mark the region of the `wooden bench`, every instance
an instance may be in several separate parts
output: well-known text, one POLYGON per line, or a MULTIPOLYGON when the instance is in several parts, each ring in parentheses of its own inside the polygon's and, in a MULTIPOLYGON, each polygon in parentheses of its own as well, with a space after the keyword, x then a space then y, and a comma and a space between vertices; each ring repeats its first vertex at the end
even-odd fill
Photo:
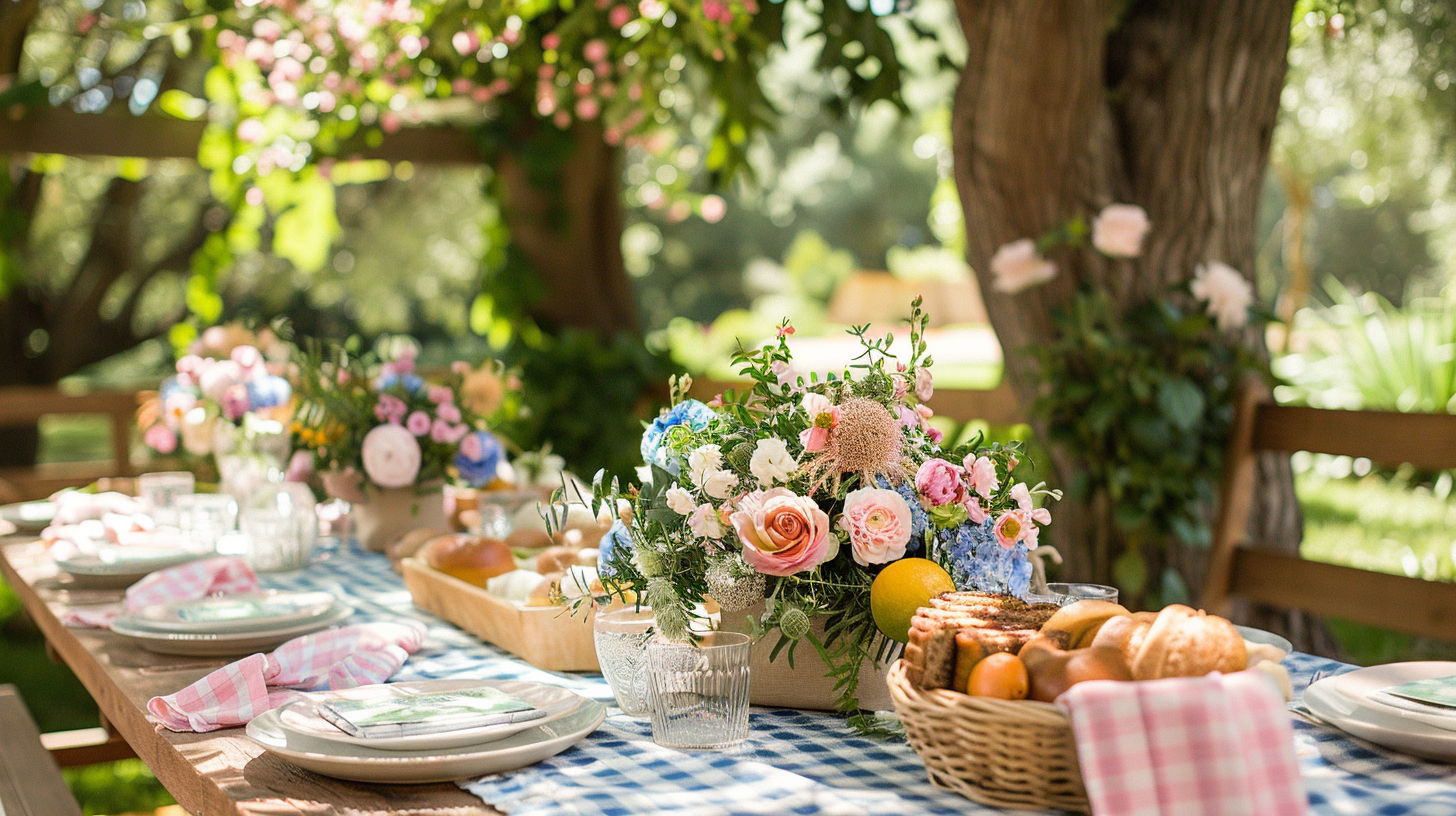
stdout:
POLYGON ((0 685, 0 814, 7 816, 81 816, 81 810, 65 783, 56 762, 43 746, 36 726, 13 685, 0 685))

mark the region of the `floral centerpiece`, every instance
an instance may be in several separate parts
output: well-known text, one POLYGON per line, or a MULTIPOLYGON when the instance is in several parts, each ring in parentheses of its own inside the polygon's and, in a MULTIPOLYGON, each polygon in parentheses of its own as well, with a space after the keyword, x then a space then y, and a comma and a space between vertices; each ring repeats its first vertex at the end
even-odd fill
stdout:
POLYGON ((910 318, 909 359, 898 362, 891 353, 891 338, 870 337, 867 326, 853 328, 864 349, 841 376, 801 376, 794 367, 787 341, 794 329, 784 321, 776 343, 739 354, 736 361, 752 388, 720 395, 707 404, 684 397, 688 383, 673 381, 672 407, 650 424, 641 443, 647 477, 641 486, 594 485, 597 502, 626 500, 602 546, 600 573, 609 592, 633 591, 653 609, 659 632, 672 639, 686 639, 697 606, 710 594, 726 615, 763 605, 751 624, 759 634, 780 630, 774 654, 807 638, 837 681, 841 709, 857 711, 857 677, 864 661, 886 659, 897 645, 875 626, 869 594, 876 575, 893 562, 916 556, 941 564, 958 588, 1026 595, 1033 570, 1027 557, 1050 513, 1034 505, 1033 496, 1060 497, 1058 492, 1011 481, 1008 474, 1017 465, 1017 445, 947 445, 929 421, 933 382, 923 334, 927 321, 917 297, 910 318), (821 637, 809 624, 816 616, 827 616, 821 637))
POLYGON ((393 353, 354 355, 341 346, 325 351, 318 347, 302 358, 299 401, 292 428, 299 447, 310 459, 300 464, 318 472, 326 494, 355 505, 360 540, 372 549, 385 546, 401 531, 414 527, 445 527, 442 488, 447 481, 483 488, 495 480, 505 456, 501 441, 488 430, 488 418, 500 406, 506 385, 498 364, 492 361, 477 369, 457 361, 443 382, 429 382, 417 371, 415 346, 397 343, 393 353))
POLYGON ((287 428, 293 409, 293 388, 284 376, 288 348, 269 330, 255 334, 235 325, 213 327, 205 331, 176 362, 174 375, 164 380, 155 396, 144 401, 137 415, 144 443, 163 456, 181 452, 194 457, 214 457, 223 491, 241 496, 267 476, 269 469, 282 469, 289 450, 287 428))

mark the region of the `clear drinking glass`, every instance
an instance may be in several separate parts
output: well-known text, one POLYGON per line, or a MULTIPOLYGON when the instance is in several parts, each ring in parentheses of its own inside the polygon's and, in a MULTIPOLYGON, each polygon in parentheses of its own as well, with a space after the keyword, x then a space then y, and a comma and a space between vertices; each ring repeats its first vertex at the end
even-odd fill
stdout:
POLYGON ((612 689, 619 708, 629 716, 644 716, 648 714, 648 678, 646 648, 653 635, 654 617, 651 609, 625 608, 598 614, 594 623, 594 641, 601 670, 612 689))
POLYGON ((136 480, 138 496, 158 524, 168 526, 175 526, 178 520, 175 505, 176 498, 183 495, 192 494, 195 490, 195 477, 192 473, 184 471, 158 472, 141 474, 136 480))
POLYGON ((189 494, 176 497, 175 506, 178 516, 178 526, 183 530, 190 533, 198 547, 210 551, 216 551, 219 540, 236 529, 238 518, 238 504, 232 496, 224 494, 189 494))
POLYGON ((256 571, 278 571, 298 569, 306 566, 317 541, 319 525, 315 501, 307 486, 300 483, 282 483, 270 482, 257 488, 240 514, 241 529, 248 539, 247 562, 256 571))
POLYGON ((701 635, 699 645, 655 640, 648 643, 649 706, 654 741, 663 746, 690 749, 715 749, 727 747, 746 740, 748 733, 749 681, 749 636, 731 632, 712 632, 701 635))
POLYGON ((1050 592, 1059 595, 1065 596, 1070 599, 1068 602, 1087 599, 1103 600, 1115 603, 1119 601, 1119 592, 1116 587, 1086 583, 1048 583, 1047 587, 1050 592))

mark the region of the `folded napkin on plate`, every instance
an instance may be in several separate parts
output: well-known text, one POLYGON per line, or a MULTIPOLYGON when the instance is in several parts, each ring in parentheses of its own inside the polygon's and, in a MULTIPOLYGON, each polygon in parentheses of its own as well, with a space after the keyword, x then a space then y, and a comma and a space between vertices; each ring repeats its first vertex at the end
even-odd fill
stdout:
POLYGON ((1141 682, 1091 681, 1074 686, 1057 701, 1068 712, 1074 729, 1080 766, 1094 814, 1116 814, 1120 816, 1296 816, 1307 812, 1307 804, 1294 751, 1292 730, 1282 697, 1268 677, 1251 671, 1141 682))
POLYGON ((254 572, 242 559, 235 557, 217 557, 192 562, 152 573, 127 589, 123 603, 68 609, 62 617, 62 623, 67 626, 86 626, 106 628, 123 612, 132 613, 149 605, 221 595, 254 592, 260 588, 254 572))
POLYGON ((298 692, 289 689, 316 690, 335 690, 383 682, 396 672, 411 654, 423 645, 426 629, 415 620, 361 624, 307 635, 288 641, 269 654, 255 654, 225 666, 172 695, 152 698, 147 707, 156 722, 170 730, 202 732, 246 724, 253 718, 292 699, 298 692))

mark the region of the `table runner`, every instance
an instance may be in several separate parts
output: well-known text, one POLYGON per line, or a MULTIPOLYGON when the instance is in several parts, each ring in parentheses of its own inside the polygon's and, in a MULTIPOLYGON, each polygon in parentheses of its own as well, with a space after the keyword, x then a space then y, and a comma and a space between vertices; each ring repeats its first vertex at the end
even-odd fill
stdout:
MULTIPOLYGON (((531 768, 461 783, 465 789, 515 816, 601 815, 653 812, 708 814, 986 814, 999 812, 930 785, 918 756, 903 742, 859 737, 834 715, 781 709, 752 709, 750 741, 726 752, 683 752, 654 745, 646 719, 626 717, 614 708, 603 727, 579 746, 531 768)), ((264 587, 296 590, 328 590, 349 601, 358 611, 350 623, 406 617, 426 623, 429 633, 425 644, 391 680, 395 681, 450 678, 517 679, 557 684, 610 704, 612 692, 600 675, 555 673, 537 669, 417 608, 384 556, 333 542, 307 570, 288 574, 259 576, 264 587)), ((1385 816, 1446 816, 1456 812, 1456 768, 1391 752, 1295 716, 1295 744, 1313 815, 1379 813, 1385 816)), ((1315 673, 1335 674, 1355 667, 1298 652, 1287 659, 1296 691, 1295 705, 1315 673)))

